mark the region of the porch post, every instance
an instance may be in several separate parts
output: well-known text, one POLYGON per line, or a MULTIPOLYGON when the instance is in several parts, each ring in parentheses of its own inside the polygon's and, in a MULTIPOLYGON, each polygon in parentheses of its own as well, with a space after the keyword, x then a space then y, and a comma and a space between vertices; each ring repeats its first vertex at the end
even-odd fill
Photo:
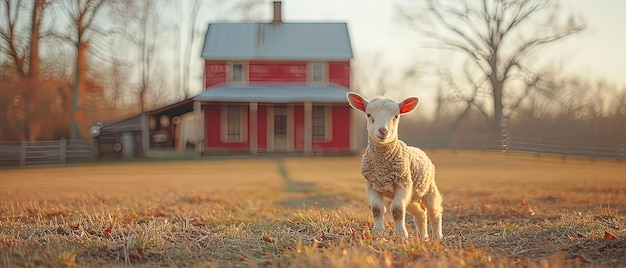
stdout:
POLYGON ((250 128, 249 133, 250 149, 250 153, 254 155, 256 155, 258 151, 258 103, 254 102, 250 102, 252 103, 249 103, 249 112, 250 128))
POLYGON ((201 102, 199 101, 194 101, 193 104, 193 108, 195 124, 195 133, 196 138, 195 143, 195 148, 197 155, 201 155, 204 150, 204 116, 201 109, 201 102))
POLYGON ((147 158, 149 154, 150 148, 150 141, 151 137, 150 132, 150 117, 148 113, 147 112, 143 112, 140 116, 141 141, 141 151, 142 153, 141 157, 147 158))
POLYGON ((305 102, 304 105, 304 153, 309 156, 312 152, 312 103, 310 102, 305 102))
POLYGON ((359 145, 358 138, 356 134, 357 133, 357 129, 356 116, 354 111, 355 110, 348 106, 345 108, 348 108, 350 114, 349 118, 350 122, 349 126, 350 140, 350 150, 353 154, 358 152, 359 145))

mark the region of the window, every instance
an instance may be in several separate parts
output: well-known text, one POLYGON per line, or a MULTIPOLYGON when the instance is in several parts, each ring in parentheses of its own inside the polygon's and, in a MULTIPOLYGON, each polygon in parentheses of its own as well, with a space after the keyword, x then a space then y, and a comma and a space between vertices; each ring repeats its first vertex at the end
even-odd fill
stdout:
POLYGON ((234 82, 244 82, 245 76, 245 71, 244 64, 242 63, 234 63, 232 64, 231 73, 231 81, 234 82))
POLYGON ((227 142, 240 142, 245 140, 246 128, 246 121, 247 119, 245 106, 239 105, 226 105, 228 106, 223 106, 222 110, 223 114, 222 119, 222 141, 227 142))
POLYGON ((241 139, 241 120, 240 107, 233 105, 227 105, 227 140, 232 141, 237 141, 241 139))
POLYGON ((312 139, 315 141, 325 141, 327 137, 326 136, 327 127, 326 124, 326 107, 322 106, 314 105, 312 108, 312 139))
POLYGON ((312 63, 311 67, 312 71, 311 78, 312 82, 323 82, 326 80, 325 69, 325 65, 322 63, 316 62, 318 63, 312 63))

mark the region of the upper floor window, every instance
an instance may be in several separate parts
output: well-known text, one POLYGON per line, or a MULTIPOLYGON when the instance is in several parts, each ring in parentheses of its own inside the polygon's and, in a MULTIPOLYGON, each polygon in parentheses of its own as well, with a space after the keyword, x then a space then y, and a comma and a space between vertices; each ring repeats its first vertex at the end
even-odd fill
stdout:
POLYGON ((231 74, 231 82, 244 82, 245 80, 245 65, 242 63, 237 63, 239 62, 235 63, 232 63, 231 74))
POLYGON ((311 81, 314 82, 325 82, 326 78, 326 69, 324 63, 316 62, 311 64, 311 81))

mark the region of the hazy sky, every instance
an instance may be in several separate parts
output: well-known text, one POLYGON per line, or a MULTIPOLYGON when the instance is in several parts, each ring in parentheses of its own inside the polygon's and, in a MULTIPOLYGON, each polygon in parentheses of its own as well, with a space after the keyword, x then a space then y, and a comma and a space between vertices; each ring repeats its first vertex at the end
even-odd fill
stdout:
MULTIPOLYGON (((388 63, 392 65, 399 65, 406 64, 408 59, 412 60, 422 58, 428 53, 434 53, 415 45, 419 42, 419 36, 394 19, 394 4, 398 0, 283 0, 283 16, 285 21, 346 21, 349 27, 355 58, 366 57, 374 53, 382 53, 388 63)), ((562 62, 567 71, 586 75, 591 74, 595 77, 605 78, 617 84, 626 86, 626 36, 625 32, 626 24, 626 0, 563 0, 560 5, 563 12, 583 16, 587 24, 587 29, 582 33, 552 47, 549 54, 554 60, 562 62)), ((271 15, 270 0, 265 11, 268 19, 271 15)))

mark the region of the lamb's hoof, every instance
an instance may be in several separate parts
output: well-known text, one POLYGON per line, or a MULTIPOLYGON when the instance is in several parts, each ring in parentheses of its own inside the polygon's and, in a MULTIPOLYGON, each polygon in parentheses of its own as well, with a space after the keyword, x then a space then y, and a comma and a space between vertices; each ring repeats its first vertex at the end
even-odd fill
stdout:
POLYGON ((382 233, 386 230, 383 228, 372 228, 371 231, 373 233, 382 233))
POLYGON ((375 224, 371 230, 371 232, 383 232, 385 229, 384 225, 377 225, 375 224))

